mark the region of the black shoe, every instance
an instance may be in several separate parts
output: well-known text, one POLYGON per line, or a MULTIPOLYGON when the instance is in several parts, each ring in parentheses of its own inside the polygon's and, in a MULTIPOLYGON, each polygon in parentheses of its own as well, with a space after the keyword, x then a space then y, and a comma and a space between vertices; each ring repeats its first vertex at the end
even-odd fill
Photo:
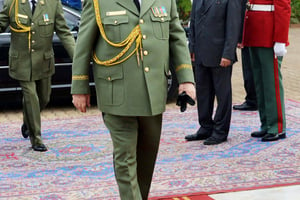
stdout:
POLYGON ((29 131, 26 125, 24 123, 21 127, 21 131, 22 135, 24 138, 28 138, 29 136, 29 131))
POLYGON ((263 130, 261 131, 256 131, 251 133, 251 137, 254 137, 259 138, 264 137, 267 133, 268 132, 263 130))
POLYGON ((33 145, 32 147, 34 151, 37 151, 44 152, 48 150, 44 144, 36 144, 38 145, 33 145))
POLYGON ((278 133, 272 134, 274 133, 268 133, 263 137, 261 141, 263 142, 276 141, 280 139, 282 139, 286 138, 286 133, 284 132, 282 133, 278 133))
POLYGON ((240 105, 234 105, 233 108, 235 110, 250 111, 255 111, 257 110, 257 106, 250 105, 246 102, 245 102, 240 105))
POLYGON ((214 145, 222 143, 226 141, 227 139, 228 138, 220 139, 213 136, 212 136, 208 138, 204 141, 204 143, 202 144, 207 145, 214 145))
POLYGON ((185 139, 188 141, 203 140, 204 140, 210 137, 211 135, 211 133, 209 132, 205 133, 201 133, 200 129, 194 134, 193 134, 185 136, 185 139))

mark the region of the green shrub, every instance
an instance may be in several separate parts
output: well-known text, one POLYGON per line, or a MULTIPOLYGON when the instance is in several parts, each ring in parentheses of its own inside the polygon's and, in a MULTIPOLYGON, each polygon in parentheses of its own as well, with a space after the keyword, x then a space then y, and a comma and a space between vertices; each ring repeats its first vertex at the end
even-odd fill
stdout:
POLYGON ((293 24, 300 23, 300 0, 291 0, 291 23, 293 24))
POLYGON ((181 21, 182 24, 185 25, 188 23, 190 16, 191 9, 192 5, 191 4, 191 0, 176 0, 178 13, 179 13, 179 17, 181 21))

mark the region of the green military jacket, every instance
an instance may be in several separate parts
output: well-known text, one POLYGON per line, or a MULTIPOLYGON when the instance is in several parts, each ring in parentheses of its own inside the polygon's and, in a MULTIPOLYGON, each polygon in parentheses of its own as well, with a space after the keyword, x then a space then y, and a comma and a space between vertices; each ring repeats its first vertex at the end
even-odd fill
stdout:
MULTIPOLYGON (((176 73, 179 83, 188 82, 194 82, 193 73, 185 33, 179 21, 175 0, 142 0, 140 13, 132 0, 99 0, 99 6, 101 19, 107 38, 111 41, 117 43, 123 41, 129 35, 136 25, 140 25, 142 40, 142 51, 139 50, 139 55, 135 54, 125 61, 113 66, 106 66, 93 62, 93 71, 97 95, 97 101, 99 109, 104 112, 116 115, 137 116, 148 116, 161 114, 165 109, 167 94, 167 75, 169 72, 169 62, 170 58, 176 68, 176 73)), ((85 0, 83 4, 83 11, 74 56, 72 71, 72 94, 89 94, 89 79, 88 74, 92 54, 95 53, 100 60, 108 60, 119 54, 122 49, 113 46, 107 43, 99 32, 99 28, 97 25, 94 7, 93 0, 85 0)), ((135 48, 134 44, 129 50, 125 56, 135 48)))
POLYGON ((75 43, 74 39, 65 21, 60 0, 40 0, 37 2, 35 11, 33 17, 30 4, 27 0, 5 0, 3 9, 0 13, 0 33, 5 31, 9 25, 11 28, 11 40, 9 52, 9 74, 12 78, 25 81, 34 80, 38 80, 53 75, 55 70, 54 63, 54 52, 52 46, 52 40, 54 32, 55 31, 70 56, 73 57, 73 54, 75 43), (23 26, 31 29, 29 31, 21 32, 23 26))

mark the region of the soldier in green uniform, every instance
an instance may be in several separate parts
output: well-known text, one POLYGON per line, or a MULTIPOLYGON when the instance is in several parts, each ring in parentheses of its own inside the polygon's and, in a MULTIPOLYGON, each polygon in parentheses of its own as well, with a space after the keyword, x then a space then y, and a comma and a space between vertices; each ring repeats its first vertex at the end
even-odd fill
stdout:
POLYGON ((5 31, 9 25, 11 33, 11 41, 9 53, 9 75, 13 78, 19 81, 23 95, 23 114, 24 122, 21 128, 23 137, 26 138, 29 136, 33 150, 38 151, 47 151, 47 147, 43 144, 41 136, 41 121, 40 112, 49 102, 51 90, 51 77, 54 73, 54 52, 52 46, 52 37, 53 39, 54 30, 62 42, 68 53, 72 58, 75 44, 74 39, 65 21, 60 0, 5 0, 3 9, 0 13, 0 33, 5 31))
POLYGON ((147 199, 150 187, 161 134, 162 114, 165 110, 167 94, 167 76, 169 72, 169 58, 173 62, 179 83, 179 93, 185 91, 190 97, 195 98, 194 79, 185 33, 179 21, 175 0, 143 0, 139 2, 132 0, 84 0, 83 5, 83 11, 74 56, 72 72, 72 85, 73 105, 82 112, 86 112, 86 107, 90 105, 89 78, 88 74, 91 58, 93 62, 93 73, 96 87, 98 108, 102 111, 104 122, 109 129, 113 144, 114 166, 116 179, 119 187, 120 196, 122 200, 136 200, 147 199))

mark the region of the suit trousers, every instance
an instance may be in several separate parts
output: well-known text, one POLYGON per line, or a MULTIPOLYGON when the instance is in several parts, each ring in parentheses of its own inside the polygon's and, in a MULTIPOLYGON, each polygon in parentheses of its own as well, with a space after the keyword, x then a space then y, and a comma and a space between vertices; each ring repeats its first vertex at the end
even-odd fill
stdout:
POLYGON ((222 139, 227 138, 230 126, 231 117, 232 109, 232 88, 231 84, 232 66, 224 67, 217 66, 215 67, 206 67, 201 64, 197 64, 195 69, 196 89, 198 116, 199 123, 201 127, 207 130, 212 131, 212 135, 217 138, 222 139), (214 106, 215 96, 217 100, 217 106, 215 114, 213 119, 214 106))
POLYGON ((114 167, 116 180, 119 188, 120 196, 122 200, 147 200, 151 184, 154 167, 158 151, 160 139, 162 123, 162 114, 154 116, 137 117, 135 116, 118 116, 105 113, 103 115, 104 122, 109 130, 112 139, 113 147, 114 167))
POLYGON ((249 48, 247 47, 245 47, 241 49, 242 67, 243 74, 244 86, 246 92, 246 96, 245 99, 246 103, 252 106, 257 106, 257 102, 255 88, 253 76, 253 74, 250 61, 250 57, 249 48))
POLYGON ((47 105, 50 99, 51 89, 51 77, 48 77, 43 79, 35 81, 19 81, 20 85, 22 89, 23 97, 23 118, 24 122, 27 126, 30 132, 30 140, 32 145, 35 145, 42 144, 41 131, 41 118, 40 113, 43 108, 47 105))
POLYGON ((283 85, 282 80, 281 67, 282 57, 275 58, 273 48, 254 47, 250 47, 250 52, 251 64, 253 71, 255 85, 257 97, 259 114, 261 123, 261 130, 267 131, 269 133, 280 133, 285 132, 286 126, 285 112, 284 95, 283 85))

